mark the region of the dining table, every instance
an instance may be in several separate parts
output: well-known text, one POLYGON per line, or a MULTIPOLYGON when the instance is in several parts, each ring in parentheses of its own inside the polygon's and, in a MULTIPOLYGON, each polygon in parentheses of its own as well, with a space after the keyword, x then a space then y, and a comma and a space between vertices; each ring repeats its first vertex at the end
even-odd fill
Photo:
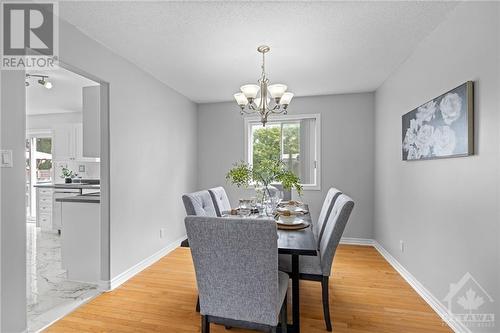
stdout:
MULTIPOLYGON (((300 261, 300 256, 318 256, 317 245, 312 229, 312 220, 307 203, 300 206, 304 209, 305 213, 300 216, 309 226, 303 229, 297 230, 292 230, 278 229, 278 254, 291 255, 292 269, 290 277, 292 281, 292 323, 287 325, 287 333, 300 333, 300 289, 299 285, 300 273, 299 269, 300 261)), ((269 219, 269 217, 251 213, 250 218, 264 218, 269 219)), ((281 327, 278 327, 278 332, 281 332, 281 327)))

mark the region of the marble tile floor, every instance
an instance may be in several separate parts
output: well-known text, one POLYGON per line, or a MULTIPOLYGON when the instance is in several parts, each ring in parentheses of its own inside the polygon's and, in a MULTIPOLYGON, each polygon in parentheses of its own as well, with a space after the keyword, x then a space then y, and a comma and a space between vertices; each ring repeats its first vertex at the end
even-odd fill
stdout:
POLYGON ((62 268, 61 245, 61 237, 55 232, 43 232, 33 223, 27 223, 27 308, 28 332, 39 332, 56 320, 72 311, 82 304, 88 301, 96 296, 100 293, 96 285, 67 280, 66 275, 66 271, 62 268))

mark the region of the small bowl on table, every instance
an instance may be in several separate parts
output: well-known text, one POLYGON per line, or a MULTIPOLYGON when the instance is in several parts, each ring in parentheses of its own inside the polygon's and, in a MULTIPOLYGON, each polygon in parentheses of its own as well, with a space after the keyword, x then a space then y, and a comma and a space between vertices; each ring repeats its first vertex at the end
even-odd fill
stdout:
POLYGON ((280 213, 279 219, 282 223, 289 224, 293 224, 293 223, 295 220, 295 215, 281 215, 280 213))

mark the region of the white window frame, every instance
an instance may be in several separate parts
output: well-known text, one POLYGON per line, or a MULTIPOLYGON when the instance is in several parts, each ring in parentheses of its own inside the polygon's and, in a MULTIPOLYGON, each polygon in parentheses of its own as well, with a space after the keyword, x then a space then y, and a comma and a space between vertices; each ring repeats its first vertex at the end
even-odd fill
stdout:
MULTIPOLYGON (((304 190, 321 190, 321 114, 299 114, 295 115, 281 115, 268 120, 268 124, 288 122, 298 121, 306 119, 315 119, 315 135, 314 139, 315 143, 315 148, 314 157, 316 169, 315 182, 314 184, 302 184, 304 190)), ((244 120, 244 161, 249 164, 252 159, 253 150, 250 146, 251 140, 251 134, 250 126, 256 124, 262 123, 259 117, 246 117, 244 120)))

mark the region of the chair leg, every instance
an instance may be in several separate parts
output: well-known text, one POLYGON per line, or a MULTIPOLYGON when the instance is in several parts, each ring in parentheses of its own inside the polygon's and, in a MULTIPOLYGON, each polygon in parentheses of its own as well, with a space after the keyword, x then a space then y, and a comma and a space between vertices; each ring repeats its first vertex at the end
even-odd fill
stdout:
POLYGON ((287 297, 286 294, 284 300, 283 305, 281 311, 281 317, 280 322, 281 320, 281 333, 287 333, 287 320, 287 297))
POLYGON ((322 290, 322 294, 323 308, 325 322, 327 331, 331 332, 332 328, 330 316, 329 301, 329 277, 325 276, 324 275, 321 281, 322 290))
POLYGON ((200 312, 200 303, 199 296, 197 297, 196 312, 200 312))
POLYGON ((201 316, 201 333, 210 333, 210 325, 209 321, 208 321, 206 316, 201 316))

